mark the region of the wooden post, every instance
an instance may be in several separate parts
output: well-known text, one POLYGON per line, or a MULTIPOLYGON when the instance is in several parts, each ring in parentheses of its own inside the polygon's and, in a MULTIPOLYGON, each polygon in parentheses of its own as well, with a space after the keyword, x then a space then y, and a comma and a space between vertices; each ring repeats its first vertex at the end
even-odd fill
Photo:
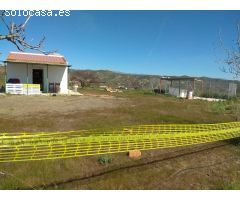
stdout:
POLYGON ((181 90, 180 81, 179 79, 178 83, 179 81, 179 98, 180 96, 181 90))
POLYGON ((47 93, 49 93, 49 84, 48 71, 48 63, 47 66, 47 77, 46 75, 47 79, 46 77, 47 81, 47 93))
POLYGON ((160 77, 160 89, 159 87, 160 91, 159 91, 161 95, 162 85, 162 79, 160 77))
MULTIPOLYGON (((173 84, 171 79, 170 84, 171 89, 172 88, 172 84, 173 84)), ((169 92, 169 87, 168 89, 168 94, 169 92)))
POLYGON ((211 92, 212 93, 211 89, 212 85, 211 87, 211 81, 210 79, 209 86, 208 94, 209 96, 211 92))

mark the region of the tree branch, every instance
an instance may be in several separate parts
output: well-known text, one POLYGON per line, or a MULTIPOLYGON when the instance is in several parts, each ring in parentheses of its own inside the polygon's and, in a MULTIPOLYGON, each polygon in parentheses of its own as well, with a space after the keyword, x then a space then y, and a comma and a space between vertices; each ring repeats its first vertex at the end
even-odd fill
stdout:
POLYGON ((220 69, 224 72, 233 74, 235 78, 239 78, 240 76, 240 24, 238 23, 237 22, 236 28, 237 32, 237 36, 233 47, 231 48, 227 48, 225 47, 221 38, 221 34, 219 35, 220 39, 220 45, 221 47, 224 51, 226 55, 226 57, 220 61, 223 66, 220 69))
POLYGON ((4 10, 1 14, 0 12, 0 17, 2 22, 5 26, 8 32, 6 33, 8 34, 0 34, 0 40, 6 40, 15 45, 18 50, 20 51, 24 51, 27 49, 35 50, 45 54, 50 54, 56 52, 56 50, 54 51, 47 51, 43 50, 43 45, 45 41, 45 36, 36 44, 31 44, 27 41, 26 40, 26 36, 25 32, 26 26, 29 21, 31 17, 32 16, 27 16, 24 22, 18 25, 13 22, 7 23, 5 16, 5 12, 4 10))

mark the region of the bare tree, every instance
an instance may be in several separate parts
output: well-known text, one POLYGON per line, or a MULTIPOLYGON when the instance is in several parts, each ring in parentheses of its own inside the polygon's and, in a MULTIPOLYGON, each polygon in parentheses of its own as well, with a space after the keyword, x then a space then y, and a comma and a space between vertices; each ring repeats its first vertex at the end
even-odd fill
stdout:
POLYGON ((31 44, 27 41, 26 40, 26 31, 25 33, 27 23, 28 23, 31 17, 32 16, 27 16, 24 22, 19 24, 14 23, 13 21, 8 23, 5 15, 5 11, 2 11, 0 14, 0 18, 2 22, 3 26, 5 26, 7 33, 3 34, 0 33, 0 40, 6 40, 10 42, 16 46, 18 50, 23 51, 24 51, 27 49, 35 50, 41 52, 45 54, 49 54, 55 52, 55 51, 48 52, 43 50, 43 46, 45 39, 45 37, 44 37, 36 44, 31 44))
POLYGON ((240 23, 237 23, 236 27, 236 31, 237 33, 236 38, 232 47, 230 48, 225 47, 221 38, 221 33, 220 36, 220 45, 221 47, 224 51, 226 55, 226 57, 225 58, 220 60, 222 66, 221 69, 224 72, 233 74, 235 78, 240 78, 240 23))

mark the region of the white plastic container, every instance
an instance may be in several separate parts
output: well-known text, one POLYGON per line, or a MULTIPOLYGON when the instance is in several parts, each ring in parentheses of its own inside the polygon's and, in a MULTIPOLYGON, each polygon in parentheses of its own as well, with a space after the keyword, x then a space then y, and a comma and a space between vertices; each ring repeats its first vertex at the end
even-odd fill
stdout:
POLYGON ((187 96, 187 90, 182 89, 181 88, 179 97, 182 98, 186 98, 187 96))
POLYGON ((188 97, 186 98, 190 99, 193 99, 193 91, 188 91, 188 97))
POLYGON ((74 85, 73 87, 74 91, 73 89, 74 92, 78 92, 78 85, 74 85))

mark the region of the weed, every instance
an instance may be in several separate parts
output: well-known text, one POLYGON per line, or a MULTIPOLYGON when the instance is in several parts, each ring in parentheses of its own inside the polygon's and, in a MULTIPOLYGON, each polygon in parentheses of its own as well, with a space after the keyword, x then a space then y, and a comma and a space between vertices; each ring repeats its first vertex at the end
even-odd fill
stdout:
POLYGON ((240 183, 237 181, 232 182, 234 183, 227 183, 229 184, 223 183, 221 183, 219 187, 216 189, 221 190, 239 190, 240 188, 240 183))
POLYGON ((109 155, 102 155, 98 160, 98 162, 102 165, 106 165, 112 163, 112 157, 109 155))
POLYGON ((211 110, 216 113, 224 113, 226 110, 226 106, 225 102, 212 102, 211 105, 211 110))

